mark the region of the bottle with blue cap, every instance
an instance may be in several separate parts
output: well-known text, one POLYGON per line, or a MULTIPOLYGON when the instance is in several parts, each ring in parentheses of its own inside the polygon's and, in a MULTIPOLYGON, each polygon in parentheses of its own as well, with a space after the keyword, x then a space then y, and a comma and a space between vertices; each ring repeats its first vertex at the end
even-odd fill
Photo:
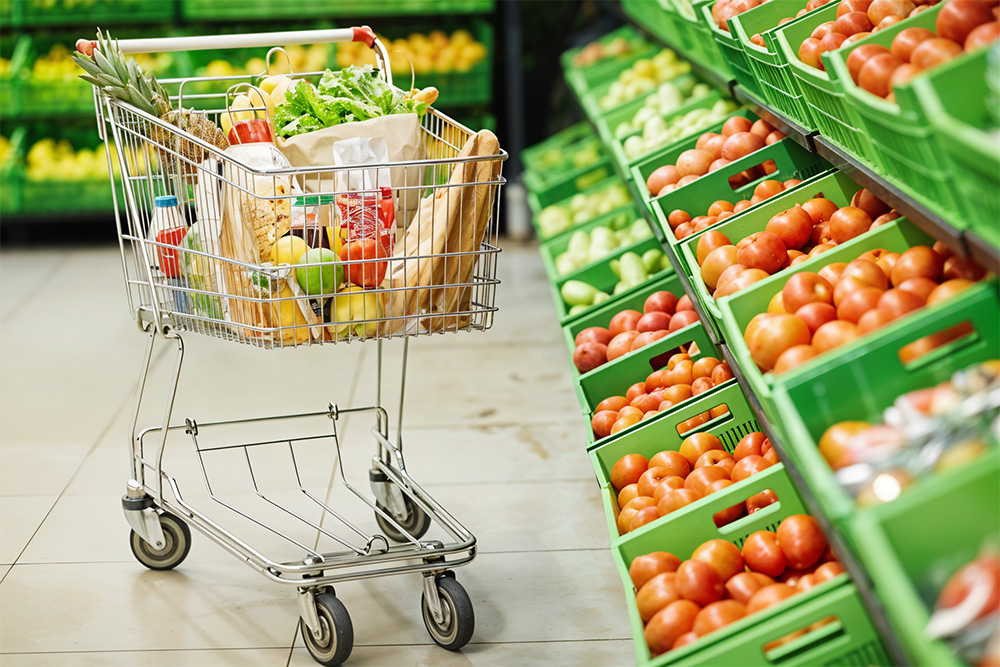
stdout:
MULTIPOLYGON (((148 241, 177 245, 183 237, 186 230, 186 224, 179 208, 177 197, 173 195, 155 197, 153 211, 146 237, 148 241)), ((165 253, 164 249, 158 246, 150 246, 153 251, 149 253, 154 267, 160 269, 171 278, 178 277, 176 253, 166 251, 167 263, 164 262, 165 253)))

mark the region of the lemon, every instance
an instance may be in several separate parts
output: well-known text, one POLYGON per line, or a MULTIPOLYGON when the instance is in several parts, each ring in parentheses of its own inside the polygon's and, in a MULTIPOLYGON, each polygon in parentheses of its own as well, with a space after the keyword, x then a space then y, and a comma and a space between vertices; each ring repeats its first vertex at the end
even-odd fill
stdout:
POLYGON ((307 252, 309 248, 305 241, 300 237, 292 235, 286 235, 275 242, 272 246, 270 255, 271 259, 276 265, 283 264, 288 264, 292 265, 297 264, 302 255, 307 252))

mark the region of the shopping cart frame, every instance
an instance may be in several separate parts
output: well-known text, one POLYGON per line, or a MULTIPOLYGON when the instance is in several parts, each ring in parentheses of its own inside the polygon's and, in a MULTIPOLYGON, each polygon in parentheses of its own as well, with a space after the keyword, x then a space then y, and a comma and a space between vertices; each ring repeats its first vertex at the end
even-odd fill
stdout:
MULTIPOLYGON (((128 159, 119 147, 119 161, 125 180, 126 225, 115 207, 122 264, 130 310, 147 339, 133 409, 130 446, 132 475, 121 503, 132 532, 131 547, 139 562, 153 569, 171 569, 184 560, 190 547, 190 525, 270 580, 296 586, 303 637, 312 656, 323 664, 340 664, 349 656, 353 643, 353 627, 346 609, 335 596, 334 583, 408 573, 423 574, 422 614, 429 633, 438 644, 454 651, 469 641, 475 624, 471 600, 450 569, 471 562, 476 554, 476 538, 407 474, 403 453, 402 428, 409 335, 403 335, 398 417, 395 440, 390 438, 389 415, 383 405, 383 339, 395 336, 368 335, 368 319, 379 324, 392 319, 379 312, 373 319, 366 312, 362 339, 378 339, 376 398, 373 404, 343 408, 331 402, 324 411, 208 422, 186 419, 184 424, 170 424, 184 358, 184 332, 192 330, 231 340, 240 338, 221 333, 217 322, 208 327, 162 305, 163 280, 150 256, 165 244, 144 238, 137 223, 139 204, 129 181, 143 179, 130 173, 128 159), (294 445, 311 437, 245 442, 213 447, 198 444, 201 429, 326 416, 332 432, 314 438, 333 438, 342 484, 372 510, 382 533, 367 533, 302 486, 294 445), (281 560, 264 554, 184 498, 178 480, 162 468, 168 436, 182 432, 192 440, 210 499, 307 552, 300 560, 281 560), (204 457, 215 450, 243 448, 256 496, 346 548, 340 552, 313 548, 228 503, 213 491, 204 457), (300 492, 346 529, 354 543, 276 502, 258 488, 250 454, 251 447, 287 445, 300 492), (377 444, 369 472, 372 499, 346 479, 337 424, 341 414, 372 414, 376 423, 370 430, 377 444), (171 341, 176 347, 161 425, 138 430, 156 340, 171 341), (453 541, 420 540, 433 520, 453 541), (136 269, 130 269, 126 243, 131 244, 136 269), (139 268, 142 274, 138 279, 129 274, 139 268)), ((122 53, 244 46, 316 43, 334 41, 364 41, 375 50, 384 77, 391 83, 386 52, 368 27, 352 29, 121 41, 117 43, 122 53)), ((94 88, 99 134, 107 141, 109 169, 112 165, 111 138, 120 146, 124 127, 119 125, 121 105, 94 88)), ((489 329, 495 309, 490 290, 488 303, 471 302, 466 310, 451 314, 467 318, 453 330, 489 329)), ((481 254, 487 258, 487 274, 459 287, 494 286, 496 243, 482 243, 481 254)), ((499 171, 495 181, 470 185, 491 187, 488 215, 499 215, 499 171)), ((148 124, 170 126, 133 108, 129 113, 148 124)), ((472 158, 468 162, 502 162, 508 155, 501 149, 496 156, 472 158)), ((184 85, 191 81, 218 81, 214 79, 164 80, 179 85, 178 98, 184 99, 184 85)), ((201 297, 214 295, 210 289, 201 287, 177 289, 201 297)), ((297 170, 246 170, 270 178, 297 170)), ((189 135, 188 140, 209 154, 219 150, 189 135)), ((447 168, 460 160, 444 158, 433 162, 447 168)), ((453 121, 431 109, 438 122, 453 121)), ((458 261, 473 253, 450 253, 458 261)), ((192 250, 191 255, 208 258, 211 254, 192 250)), ((473 131, 454 124, 470 136, 473 131)), ((274 327, 277 336, 286 327, 274 327)))

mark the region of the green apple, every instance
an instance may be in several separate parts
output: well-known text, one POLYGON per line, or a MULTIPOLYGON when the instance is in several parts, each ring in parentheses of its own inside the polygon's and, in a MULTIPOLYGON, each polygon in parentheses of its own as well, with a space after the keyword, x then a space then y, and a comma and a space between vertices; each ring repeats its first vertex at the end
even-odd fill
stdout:
POLYGON ((342 265, 337 264, 337 258, 331 250, 325 248, 309 249, 298 260, 297 264, 322 264, 322 266, 307 267, 303 266, 296 268, 296 280, 303 291, 310 296, 329 295, 334 294, 343 280, 344 273, 342 265))

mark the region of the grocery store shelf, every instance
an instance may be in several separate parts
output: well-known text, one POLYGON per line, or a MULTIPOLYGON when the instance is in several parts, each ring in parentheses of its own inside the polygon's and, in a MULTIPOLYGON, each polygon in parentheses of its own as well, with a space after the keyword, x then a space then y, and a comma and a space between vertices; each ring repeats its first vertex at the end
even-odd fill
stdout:
POLYGON ((902 647, 887 619, 883 605, 874 592, 874 586, 865 569, 827 516, 800 472, 796 467, 778 431, 773 427, 729 346, 722 342, 719 347, 736 378, 754 413, 762 432, 766 435, 777 452, 796 488, 812 514, 817 520, 839 560, 845 567, 857 587, 859 593, 895 664, 903 665, 907 663, 902 647))
MULTIPOLYGON (((718 74, 718 73, 686 55, 684 50, 652 33, 642 25, 631 23, 643 36, 649 42, 660 45, 662 47, 671 49, 691 63, 693 71, 706 81, 727 94, 731 94, 731 89, 735 82, 718 74)), ((630 20, 623 13, 624 20, 630 20)))
POLYGON ((956 253, 975 259, 990 271, 1000 272, 1000 251, 979 238, 957 229, 949 222, 922 204, 913 200, 910 196, 869 166, 844 151, 818 132, 808 131, 769 107, 737 85, 733 89, 735 98, 805 148, 819 155, 891 206, 928 234, 942 241, 956 253))

